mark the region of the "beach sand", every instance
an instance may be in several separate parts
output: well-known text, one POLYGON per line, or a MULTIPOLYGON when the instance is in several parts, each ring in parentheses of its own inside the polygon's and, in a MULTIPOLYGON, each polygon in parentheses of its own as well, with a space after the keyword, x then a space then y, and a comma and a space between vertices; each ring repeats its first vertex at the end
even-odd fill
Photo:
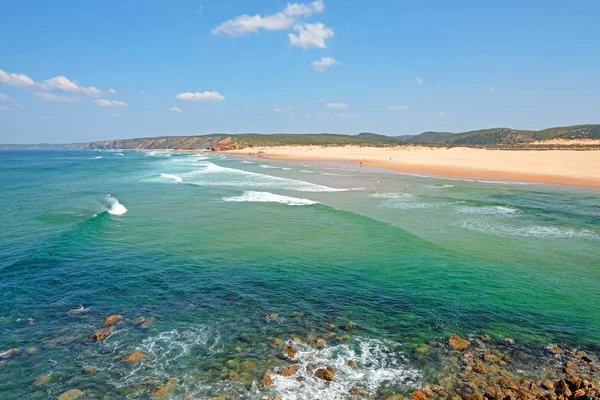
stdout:
POLYGON ((504 150, 458 147, 447 148, 419 146, 377 147, 344 146, 334 147, 306 146, 279 146, 277 147, 255 147, 251 149, 231 150, 226 153, 254 155, 265 158, 283 160, 300 160, 346 161, 358 165, 388 169, 401 172, 429 174, 439 176, 546 183, 594 187, 600 187, 600 150, 504 150))

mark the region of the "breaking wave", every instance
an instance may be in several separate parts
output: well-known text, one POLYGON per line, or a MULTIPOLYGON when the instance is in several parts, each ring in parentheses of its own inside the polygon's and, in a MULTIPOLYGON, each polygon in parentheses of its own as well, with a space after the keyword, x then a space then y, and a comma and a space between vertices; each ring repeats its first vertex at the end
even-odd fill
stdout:
POLYGON ((308 199, 298 198, 279 195, 267 192, 248 191, 239 196, 223 198, 224 201, 233 202, 255 202, 278 203, 284 204, 292 206, 302 206, 318 204, 320 203, 308 199))
POLYGON ((582 229, 536 225, 526 226, 517 226, 498 223, 494 223, 478 220, 468 220, 463 222, 461 226, 466 229, 489 234, 501 236, 515 236, 526 237, 549 238, 560 239, 575 238, 600 239, 600 235, 590 230, 582 229))
POLYGON ((301 366, 297 373, 289 377, 275 375, 273 379, 275 392, 279 393, 285 400, 306 400, 311 399, 334 400, 348 398, 353 398, 351 390, 358 387, 369 397, 374 396, 381 389, 393 385, 394 389, 401 390, 406 390, 415 386, 421 376, 419 372, 409 366, 407 361, 403 354, 395 350, 400 345, 387 341, 357 338, 357 344, 343 344, 318 350, 310 346, 292 343, 299 351, 295 361, 301 366), (331 382, 324 382, 314 376, 314 370, 331 366, 336 369, 335 380, 331 382), (356 364, 353 368, 347 364, 350 359, 356 364))
POLYGON ((159 175, 163 178, 172 180, 176 182, 181 182, 184 180, 179 176, 174 174, 170 174, 162 173, 159 175))
POLYGON ((512 207, 506 206, 483 206, 479 207, 471 206, 463 206, 456 209, 457 212, 463 214, 493 215, 514 215, 518 213, 518 210, 512 207))
POLYGON ((125 206, 118 201, 118 199, 110 195, 107 195, 107 200, 109 207, 107 211, 109 214, 114 215, 124 215, 128 210, 125 206))
POLYGON ((303 181, 269 175, 232 168, 222 167, 207 161, 198 164, 204 168, 188 173, 182 175, 186 183, 202 186, 227 186, 257 188, 272 188, 308 192, 333 192, 346 191, 349 189, 339 189, 303 181))

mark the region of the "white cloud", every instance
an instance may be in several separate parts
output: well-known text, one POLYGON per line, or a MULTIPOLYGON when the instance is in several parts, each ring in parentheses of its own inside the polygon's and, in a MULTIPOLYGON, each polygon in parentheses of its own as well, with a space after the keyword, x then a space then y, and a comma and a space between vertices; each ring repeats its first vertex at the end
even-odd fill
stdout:
POLYGON ((286 106, 288 107, 274 108, 273 111, 276 112, 294 112, 295 110, 295 108, 290 106, 286 106))
POLYGON ((224 101, 225 97, 218 92, 214 91, 210 92, 206 91, 202 93, 200 92, 193 93, 189 92, 177 94, 176 99, 184 101, 224 101))
POLYGON ((308 4, 288 3, 286 7, 283 12, 286 15, 292 17, 297 17, 301 16, 306 17, 310 16, 316 13, 321 13, 324 9, 324 4, 323 0, 318 0, 308 4))
POLYGON ((36 83, 28 76, 23 74, 8 73, 0 69, 0 83, 2 84, 14 86, 32 86, 36 83))
POLYGON ((68 103, 80 101, 80 98, 75 96, 61 96, 55 95, 51 93, 39 92, 35 92, 34 95, 46 101, 60 102, 64 102, 68 103))
POLYGON ((97 97, 101 96, 103 92, 99 89, 94 87, 90 87, 86 88, 85 87, 81 87, 80 90, 84 93, 92 97, 97 97))
POLYGON ((405 111, 409 109, 409 106, 405 105, 391 105, 387 107, 389 109, 387 110, 398 111, 405 111))
POLYGON ((0 111, 5 111, 9 110, 9 108, 4 106, 0 105, 0 111))
POLYGON ((351 116, 349 114, 341 113, 339 114, 337 114, 337 116, 343 118, 347 118, 351 116))
POLYGON ((0 93, 0 102, 6 102, 13 101, 5 94, 0 93))
POLYGON ((297 17, 307 17, 323 11, 325 6, 323 0, 317 0, 308 4, 290 3, 281 11, 274 14, 263 16, 257 14, 253 15, 244 14, 226 21, 222 23, 211 31, 211 35, 223 34, 235 37, 251 33, 258 33, 261 29, 270 31, 287 30, 293 26, 297 17))
POLYGON ((346 104, 342 103, 329 103, 324 105, 326 106, 324 107, 335 109, 347 109, 348 107, 346 104))
POLYGON ((112 116, 115 117, 121 117, 121 114, 115 113, 113 113, 112 116))
POLYGON ((180 113, 183 111, 179 108, 177 107, 173 107, 168 110, 170 111, 180 113))
POLYGON ((489 89, 490 92, 493 92, 497 89, 493 86, 490 86, 489 89))
POLYGON ((71 92, 78 92, 80 89, 78 85, 70 80, 64 76, 59 76, 52 78, 45 81, 41 84, 41 88, 46 91, 50 91, 57 90, 71 92))
POLYGON ((293 29, 298 32, 298 36, 292 33, 288 34, 290 45, 300 47, 305 50, 311 48, 327 48, 325 41, 331 38, 335 35, 333 29, 327 27, 321 23, 314 24, 306 24, 298 25, 293 29))
POLYGON ((332 66, 338 64, 342 64, 333 58, 329 57, 324 57, 319 60, 312 61, 311 65, 312 65, 313 69, 318 72, 323 72, 325 71, 332 66))
POLYGON ((117 93, 115 89, 111 88, 110 87, 107 91, 109 94, 116 95, 117 93))
POLYGON ((98 100, 94 100, 95 104, 102 107, 123 107, 127 106, 127 104, 123 102, 115 100, 96 99, 98 100))
POLYGON ((440 111, 439 113, 438 111, 438 116, 441 117, 445 117, 447 115, 446 112, 442 111, 440 111))
POLYGON ((140 91, 140 94, 143 96, 147 96, 147 93, 144 91, 140 91))
POLYGON ((224 22, 216 28, 211 31, 212 35, 224 34, 235 37, 250 33, 257 33, 261 29, 272 31, 289 29, 294 24, 294 19, 280 12, 279 13, 263 17, 257 14, 253 16, 247 15, 242 15, 230 20, 224 22))
POLYGON ((420 85, 424 83, 424 80, 422 79, 423 78, 418 77, 414 78, 415 82, 420 85))

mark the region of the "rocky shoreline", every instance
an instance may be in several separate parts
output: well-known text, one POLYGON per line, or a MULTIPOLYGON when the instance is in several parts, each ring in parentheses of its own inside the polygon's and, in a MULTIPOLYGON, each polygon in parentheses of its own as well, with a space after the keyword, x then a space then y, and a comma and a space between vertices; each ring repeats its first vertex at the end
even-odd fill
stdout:
MULTIPOLYGON (((464 337, 452 333, 446 340, 420 343, 405 358, 412 364, 432 367, 431 373, 409 382, 404 390, 394 389, 394 385, 384 385, 373 390, 364 386, 360 380, 350 386, 345 386, 340 399, 429 400, 445 399, 458 400, 585 400, 600 399, 600 366, 597 355, 580 350, 570 350, 555 344, 534 351, 529 347, 510 338, 492 338, 487 335, 469 335, 464 337)), ((268 336, 261 345, 243 336, 238 339, 237 346, 228 351, 229 358, 215 374, 213 378, 246 387, 246 396, 232 389, 216 396, 198 397, 189 393, 184 377, 173 376, 167 379, 149 377, 123 394, 128 398, 166 399, 171 398, 190 400, 204 398, 215 400, 231 400, 251 397, 267 400, 286 400, 286 393, 278 393, 278 388, 297 383, 325 385, 335 385, 340 377, 339 369, 356 370, 362 367, 360 357, 344 359, 342 366, 330 364, 306 353, 316 354, 341 344, 351 344, 361 329, 356 323, 348 322, 340 326, 328 324, 312 329, 309 335, 284 338, 268 336), (272 355, 264 360, 243 357, 244 347, 259 346, 272 355)), ((96 346, 109 339, 111 335, 126 326, 147 331, 153 324, 156 318, 143 316, 130 320, 117 313, 105 318, 97 331, 90 333, 87 345, 96 346)), ((148 356, 140 349, 118 355, 124 369, 143 366, 148 356)), ((16 361, 21 355, 38 353, 38 348, 8 349, 0 352, 0 368, 16 361)), ((62 400, 71 400, 90 396, 84 387, 71 387, 53 397, 62 400)), ((54 379, 51 372, 36 377, 31 390, 42 390, 54 379)), ((80 371, 83 376, 96 375, 97 367, 89 364, 80 371)), ((272 313, 264 317, 264 324, 277 323, 280 314, 272 313)), ((299 322, 303 319, 302 313, 293 313, 290 317, 299 322)))

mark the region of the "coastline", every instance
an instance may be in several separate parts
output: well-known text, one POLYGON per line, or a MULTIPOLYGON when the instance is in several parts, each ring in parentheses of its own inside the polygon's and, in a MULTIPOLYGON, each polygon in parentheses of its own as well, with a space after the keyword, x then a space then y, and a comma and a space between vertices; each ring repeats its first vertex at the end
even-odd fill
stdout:
POLYGON ((448 148, 417 146, 377 147, 344 146, 334 147, 304 146, 280 146, 278 147, 259 147, 224 151, 223 153, 257 156, 268 159, 298 161, 344 161, 356 165, 380 168, 407 173, 419 173, 441 177, 501 180, 589 187, 600 188, 600 150, 504 150, 458 147, 448 148))

